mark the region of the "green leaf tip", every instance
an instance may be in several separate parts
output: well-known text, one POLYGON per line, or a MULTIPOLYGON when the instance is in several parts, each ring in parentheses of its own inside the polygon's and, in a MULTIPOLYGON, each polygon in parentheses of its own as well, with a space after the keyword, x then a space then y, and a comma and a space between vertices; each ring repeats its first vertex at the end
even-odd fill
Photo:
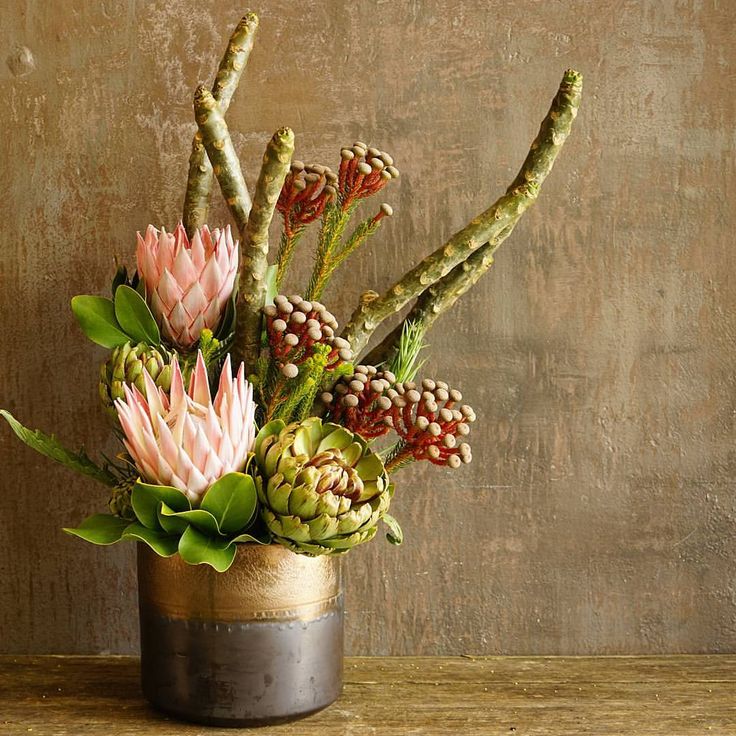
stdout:
POLYGON ((110 349, 124 344, 130 340, 121 327, 115 315, 115 308, 112 300, 103 297, 87 295, 79 295, 72 298, 71 303, 72 310, 83 332, 90 340, 103 347, 110 349))
POLYGON ((159 345, 161 340, 159 328, 145 300, 136 290, 122 283, 115 291, 114 302, 114 311, 116 319, 122 330, 136 342, 144 342, 153 346, 159 345))
POLYGON ((77 528, 62 528, 66 533, 97 545, 105 546, 114 544, 122 539, 125 531, 132 522, 109 514, 96 514, 86 518, 77 528))
POLYGON ((211 566, 218 572, 224 572, 231 566, 236 554, 236 546, 228 539, 217 539, 207 536, 190 525, 182 535, 179 541, 178 548, 179 554, 185 562, 192 565, 207 564, 211 566))
POLYGON ((177 512, 189 510, 191 506, 189 501, 185 494, 177 488, 145 483, 139 480, 135 483, 131 495, 131 503, 136 517, 144 527, 154 530, 160 530, 159 511, 161 503, 177 512))
POLYGON ((210 513, 216 519, 221 534, 233 534, 246 530, 256 515, 257 499, 255 484, 251 477, 242 473, 234 472, 225 475, 218 479, 206 492, 201 503, 201 509, 210 513))
POLYGON ((390 543, 398 546, 402 544, 404 539, 403 532, 397 520, 392 516, 388 514, 384 514, 382 520, 389 530, 386 536, 390 543))

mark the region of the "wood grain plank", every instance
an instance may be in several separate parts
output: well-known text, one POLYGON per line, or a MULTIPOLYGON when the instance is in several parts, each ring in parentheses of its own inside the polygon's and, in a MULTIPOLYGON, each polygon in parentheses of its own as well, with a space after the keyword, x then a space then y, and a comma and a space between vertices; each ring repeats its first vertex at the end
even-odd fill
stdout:
MULTIPOLYGON (((736 656, 692 656, 660 657, 544 658, 349 658, 346 662, 346 688, 340 700, 326 711, 296 723, 258 730, 272 736, 353 736, 372 734, 443 736, 448 734, 524 736, 567 736, 571 734, 669 736, 736 733, 736 656)), ((0 657, 0 733, 60 736, 160 736, 176 733, 181 736, 224 736, 234 731, 176 723, 148 707, 138 688, 138 660, 131 657, 21 657, 0 657)))

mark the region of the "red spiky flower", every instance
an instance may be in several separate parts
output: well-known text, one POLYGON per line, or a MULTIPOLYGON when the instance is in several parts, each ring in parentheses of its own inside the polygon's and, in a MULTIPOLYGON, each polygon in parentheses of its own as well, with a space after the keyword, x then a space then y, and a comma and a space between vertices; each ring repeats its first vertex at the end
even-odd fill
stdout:
POLYGON ((266 319, 266 329, 271 357, 277 364, 282 374, 287 378, 295 378, 298 374, 300 365, 315 354, 315 345, 326 345, 329 349, 325 370, 332 371, 353 358, 349 343, 335 334, 338 325, 333 315, 318 301, 307 301, 298 295, 287 296, 279 295, 274 299, 274 304, 263 308, 266 319))
POLYGON ((426 379, 419 385, 413 382, 397 382, 394 375, 388 371, 380 372, 373 366, 357 366, 352 376, 342 377, 334 386, 333 392, 324 393, 321 398, 328 410, 328 418, 369 440, 388 434, 392 430, 398 434, 399 442, 386 465, 388 470, 396 469, 410 460, 428 460, 434 464, 456 468, 472 459, 470 445, 460 440, 470 432, 469 424, 476 420, 475 412, 467 405, 458 405, 462 400, 462 394, 441 381, 426 379))

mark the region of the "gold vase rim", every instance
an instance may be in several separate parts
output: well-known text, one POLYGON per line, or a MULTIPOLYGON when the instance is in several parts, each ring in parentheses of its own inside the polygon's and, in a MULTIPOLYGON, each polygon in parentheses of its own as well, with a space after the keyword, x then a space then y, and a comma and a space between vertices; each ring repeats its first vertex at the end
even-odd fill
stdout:
POLYGON ((341 606, 341 582, 340 559, 335 556, 308 557, 296 554, 281 545, 240 545, 232 567, 222 574, 207 565, 188 565, 177 555, 163 559, 146 545, 138 544, 139 599, 141 608, 167 618, 182 620, 191 619, 221 623, 257 621, 310 621, 327 614, 341 606))

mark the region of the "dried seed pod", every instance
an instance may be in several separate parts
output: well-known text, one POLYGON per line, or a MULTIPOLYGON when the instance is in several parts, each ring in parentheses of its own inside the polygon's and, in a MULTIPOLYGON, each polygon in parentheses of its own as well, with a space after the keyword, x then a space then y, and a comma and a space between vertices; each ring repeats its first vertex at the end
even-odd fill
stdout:
POLYGON ((282 374, 288 379, 292 379, 297 377, 299 372, 298 367, 292 363, 288 363, 283 365, 281 369, 282 374))
POLYGON ((352 376, 341 377, 335 387, 335 398, 327 404, 329 418, 370 440, 394 430, 402 442, 396 455, 392 456, 387 466, 389 470, 409 459, 425 459, 439 465, 454 468, 471 460, 470 447, 464 442, 458 444, 458 438, 469 434, 467 418, 473 410, 462 412, 451 405, 460 393, 449 389, 445 383, 428 379, 421 382, 421 392, 415 382, 397 382, 394 375, 389 372, 381 372, 373 366, 358 365, 352 376))
POLYGON ((276 295, 273 306, 265 307, 263 311, 266 318, 266 328, 272 360, 281 368, 287 364, 300 365, 313 356, 318 345, 326 345, 328 349, 326 369, 331 371, 353 358, 348 341, 334 336, 337 323, 333 316, 320 304, 303 299, 300 295, 292 294, 288 298, 283 295, 276 295))

